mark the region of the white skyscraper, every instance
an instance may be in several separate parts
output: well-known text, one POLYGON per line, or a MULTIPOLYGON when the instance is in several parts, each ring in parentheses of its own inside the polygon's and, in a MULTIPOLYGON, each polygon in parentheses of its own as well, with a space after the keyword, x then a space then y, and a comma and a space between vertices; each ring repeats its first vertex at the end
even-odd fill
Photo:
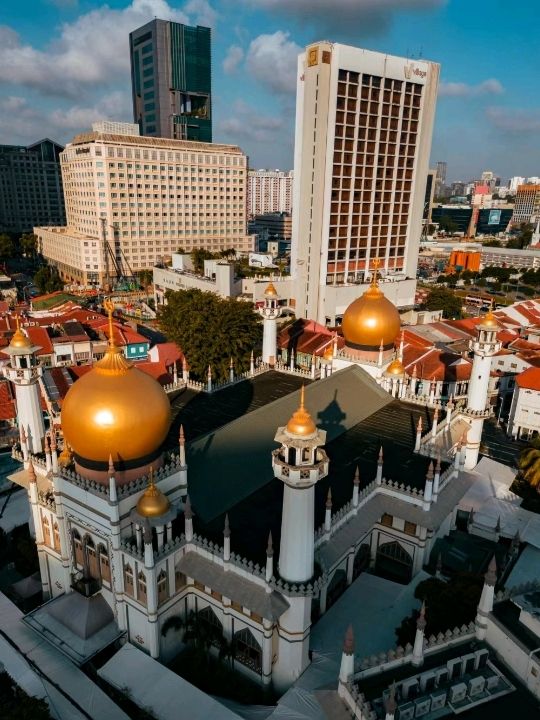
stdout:
POLYGON ((332 324, 362 291, 358 284, 368 280, 373 260, 380 258, 382 277, 394 281, 380 284, 386 295, 398 305, 413 304, 417 262, 440 65, 425 61, 415 61, 328 42, 321 42, 309 46, 299 58, 298 71, 293 208, 293 228, 291 270, 296 280, 296 315, 332 324))
POLYGON ((248 175, 248 190, 247 205, 248 217, 254 217, 262 214, 283 212, 290 213, 291 209, 293 175, 292 171, 269 170, 262 169, 258 170, 249 170, 248 175))

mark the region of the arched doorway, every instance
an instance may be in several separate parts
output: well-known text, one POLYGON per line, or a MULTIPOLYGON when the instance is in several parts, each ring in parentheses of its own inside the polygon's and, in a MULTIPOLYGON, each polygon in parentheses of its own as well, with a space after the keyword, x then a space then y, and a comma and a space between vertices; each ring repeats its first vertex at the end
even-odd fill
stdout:
POLYGON ((413 560, 410 554, 396 541, 392 541, 380 545, 377 551, 375 570, 377 574, 388 579, 403 583, 407 583, 411 580, 412 572, 413 560))

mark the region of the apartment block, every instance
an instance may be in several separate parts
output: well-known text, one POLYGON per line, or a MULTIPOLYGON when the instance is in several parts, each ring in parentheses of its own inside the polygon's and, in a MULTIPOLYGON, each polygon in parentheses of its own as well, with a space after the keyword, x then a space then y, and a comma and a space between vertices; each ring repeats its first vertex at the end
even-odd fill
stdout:
POLYGON ((261 169, 259 170, 249 170, 248 175, 248 218, 269 213, 290 213, 292 208, 293 171, 269 170, 261 169))
POLYGON ((71 282, 107 284, 120 275, 128 275, 167 259, 181 247, 188 252, 197 247, 217 251, 234 247, 239 253, 252 250, 252 240, 246 233, 246 194, 247 158, 239 147, 93 131, 76 136, 60 156, 66 201, 67 227, 39 227, 35 229, 43 255, 60 270, 62 277, 71 282))
POLYGON ((518 186, 515 198, 514 212, 512 218, 512 224, 518 224, 524 222, 536 222, 540 217, 540 184, 527 183, 518 186))
POLYGON ((399 305, 413 305, 417 263, 440 65, 425 61, 415 61, 328 42, 320 42, 309 46, 299 58, 298 69, 293 204, 292 272, 297 282, 297 316, 313 319, 323 324, 337 322, 348 304, 361 293, 361 284, 370 278, 374 259, 379 259, 382 278, 394 284, 388 295, 399 305), (398 281, 405 283, 399 288, 394 285, 398 281))

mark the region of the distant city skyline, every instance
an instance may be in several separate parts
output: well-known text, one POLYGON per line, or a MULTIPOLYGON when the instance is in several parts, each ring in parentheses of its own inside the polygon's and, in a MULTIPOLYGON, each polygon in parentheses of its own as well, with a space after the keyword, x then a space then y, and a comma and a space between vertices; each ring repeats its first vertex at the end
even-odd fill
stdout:
POLYGON ((150 0, 35 0, 31 17, 16 0, 4 0, 0 32, 0 143, 27 144, 47 136, 63 144, 98 119, 131 120, 129 53, 129 32, 155 17, 213 28, 214 141, 239 144, 250 157, 250 167, 293 168, 296 57, 306 44, 322 38, 397 55, 426 58, 441 64, 442 73, 430 166, 443 159, 448 162, 448 182, 478 177, 486 167, 502 177, 538 175, 540 166, 540 148, 533 141, 540 128, 537 79, 531 58, 538 54, 538 38, 533 32, 524 37, 522 28, 534 26, 537 10, 532 0, 520 4, 519 13, 512 13, 502 0, 480 0, 472 10, 464 0, 388 0, 381 11, 376 0, 335 0, 333 4, 300 0, 242 0, 234 5, 224 0, 188 0, 182 3, 150 0))

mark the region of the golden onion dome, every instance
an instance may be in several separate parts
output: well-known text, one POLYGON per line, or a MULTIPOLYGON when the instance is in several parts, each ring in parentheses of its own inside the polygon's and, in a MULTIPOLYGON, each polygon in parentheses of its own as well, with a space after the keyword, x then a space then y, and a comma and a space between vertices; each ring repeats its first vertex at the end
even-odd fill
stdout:
POLYGON ((9 347, 16 349, 28 349, 32 347, 32 343, 29 337, 22 332, 20 325, 19 317, 17 314, 16 319, 16 323, 17 327, 15 332, 13 335, 9 344, 9 347))
POLYGON ((139 459, 146 460, 158 450, 167 435, 170 423, 170 405, 166 393, 158 382, 126 360, 120 349, 114 343, 114 334, 112 328, 112 311, 109 309, 109 344, 104 357, 95 364, 92 370, 84 375, 73 384, 66 395, 62 405, 61 420, 65 440, 76 457, 97 462, 108 463, 110 455, 115 462, 128 462, 139 459))
POLYGON ((399 358, 395 358, 389 365, 386 370, 384 374, 391 376, 403 376, 405 373, 405 368, 402 362, 399 358))
POLYGON ((287 424, 286 429, 287 432, 292 435, 304 437, 314 435, 317 431, 316 426, 308 411, 304 408, 304 386, 301 387, 301 395, 300 406, 293 414, 287 424))
POLYGON ((486 315, 482 317, 480 324, 479 322, 479 327, 483 328, 496 330, 501 328, 501 326, 497 319, 494 315, 491 308, 486 315))
POLYGON ((170 503, 166 496, 156 486, 151 475, 148 487, 141 496, 137 503, 136 509, 139 514, 144 517, 159 517, 167 513, 170 508, 170 503))
POLYGON ((266 288, 264 294, 267 297, 277 297, 278 294, 276 289, 272 282, 270 282, 266 288))
POLYGON ((379 349, 381 343, 386 350, 393 345, 401 325, 400 317, 397 308, 385 297, 374 278, 370 286, 363 294, 349 305, 344 314, 342 324, 342 330, 347 346, 360 349, 379 349))

